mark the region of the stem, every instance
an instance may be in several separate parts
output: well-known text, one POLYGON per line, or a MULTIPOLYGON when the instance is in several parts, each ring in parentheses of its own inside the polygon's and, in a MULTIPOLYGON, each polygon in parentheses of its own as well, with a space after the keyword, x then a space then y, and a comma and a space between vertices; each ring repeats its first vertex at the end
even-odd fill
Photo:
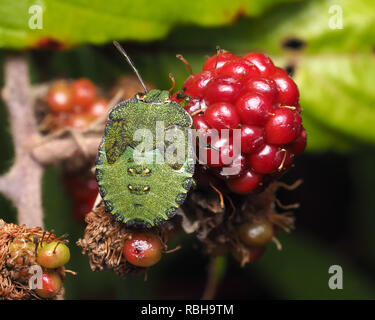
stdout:
POLYGON ((41 181, 43 173, 43 167, 34 160, 30 152, 29 145, 30 141, 34 141, 40 138, 33 112, 33 100, 31 96, 30 84, 27 64, 24 58, 20 56, 11 56, 6 59, 4 67, 4 72, 5 86, 2 92, 2 96, 9 114, 10 124, 10 128, 13 138, 15 153, 15 160, 13 165, 8 173, 0 177, 0 192, 13 201, 18 210, 18 224, 24 224, 28 227, 43 226, 43 216, 41 200, 41 181))
POLYGON ((226 262, 227 264, 226 256, 215 256, 217 257, 212 257, 210 263, 209 263, 207 283, 202 297, 202 300, 212 300, 215 298, 217 289, 220 282, 223 278, 225 274, 226 270, 226 262))

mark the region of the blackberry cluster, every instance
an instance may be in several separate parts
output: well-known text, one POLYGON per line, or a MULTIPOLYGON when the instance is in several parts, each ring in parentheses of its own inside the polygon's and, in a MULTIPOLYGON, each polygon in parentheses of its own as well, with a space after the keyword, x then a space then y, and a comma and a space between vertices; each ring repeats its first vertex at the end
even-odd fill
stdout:
POLYGON ((299 91, 294 81, 290 78, 285 70, 275 66, 270 58, 261 53, 251 53, 238 57, 230 52, 221 50, 210 58, 204 63, 202 72, 191 75, 185 82, 182 90, 173 94, 172 99, 182 104, 192 117, 199 136, 199 142, 197 153, 200 163, 208 168, 208 172, 225 180, 228 188, 234 193, 245 194, 254 190, 277 177, 292 165, 295 156, 303 152, 306 146, 306 132, 302 125, 301 110, 299 103, 299 91), (211 134, 214 128, 218 134, 211 134), (236 134, 234 129, 239 129, 236 134))

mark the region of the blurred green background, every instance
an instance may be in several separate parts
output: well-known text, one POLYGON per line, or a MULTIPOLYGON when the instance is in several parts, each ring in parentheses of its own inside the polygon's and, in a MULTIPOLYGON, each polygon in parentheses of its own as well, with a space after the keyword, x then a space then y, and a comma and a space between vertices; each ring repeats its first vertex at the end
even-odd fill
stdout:
MULTIPOLYGON (((375 3, 370 0, 353 1, 303 0, 207 0, 183 2, 167 0, 142 1, 118 0, 49 0, 29 1, 0 0, 0 70, 2 75, 4 56, 21 49, 28 60, 33 84, 61 77, 75 78, 88 77, 101 86, 111 86, 117 77, 131 71, 110 43, 120 39, 145 79, 161 88, 170 88, 169 71, 175 75, 178 89, 188 75, 188 69, 174 56, 179 52, 189 61, 195 72, 199 71, 207 55, 214 55, 216 44, 239 55, 252 51, 264 51, 280 66, 288 70, 299 86, 304 124, 308 132, 308 151, 297 159, 296 166, 282 179, 289 183, 301 178, 305 181, 298 191, 280 193, 280 199, 286 203, 301 201, 301 208, 296 212, 297 230, 291 234, 279 236, 284 248, 280 253, 271 243, 263 259, 242 269, 228 256, 226 273, 218 289, 217 298, 260 299, 375 299, 375 239, 374 234, 375 220, 375 3), (330 290, 328 286, 328 270, 331 265, 341 265, 344 273, 344 290, 330 290), (30 7, 39 5, 43 11, 42 29, 30 29, 29 22, 35 12, 30 7)), ((94 273, 89 269, 88 260, 73 243, 82 235, 84 228, 72 218, 70 201, 60 183, 61 172, 56 168, 48 168, 43 179, 43 198, 46 227, 55 229, 57 234, 70 233, 72 257, 68 267, 78 272, 76 277, 68 276, 66 282, 66 297, 71 299, 98 298, 139 299, 200 298, 205 284, 208 259, 200 252, 197 240, 180 234, 170 245, 182 244, 183 249, 163 258, 162 262, 150 270, 147 283, 143 281, 143 276, 130 276, 124 281, 111 272, 94 273)), ((12 164, 13 150, 5 107, 0 103, 0 171, 5 173, 12 164)), ((0 197, 0 217, 10 222, 16 222, 16 213, 10 201, 0 197)))

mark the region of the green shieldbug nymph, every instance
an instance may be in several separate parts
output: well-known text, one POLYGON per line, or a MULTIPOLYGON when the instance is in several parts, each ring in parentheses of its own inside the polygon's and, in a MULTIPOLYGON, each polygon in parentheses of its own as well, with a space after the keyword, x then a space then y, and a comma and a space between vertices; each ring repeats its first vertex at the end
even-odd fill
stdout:
POLYGON ((112 213, 116 219, 123 222, 128 226, 153 227, 174 216, 178 207, 183 203, 193 182, 194 164, 193 149, 191 143, 191 129, 193 125, 191 116, 176 102, 169 100, 169 91, 155 90, 148 91, 134 66, 124 50, 115 43, 120 52, 125 56, 137 75, 145 90, 145 94, 137 94, 135 97, 117 104, 110 112, 102 141, 99 146, 96 162, 96 179, 98 183, 100 194, 104 201, 106 211, 112 213), (150 133, 154 137, 159 134, 157 123, 162 123, 165 135, 175 132, 180 134, 179 140, 174 136, 161 144, 152 140, 150 145, 144 144, 147 138, 135 139, 140 130, 150 133), (182 156, 176 157, 171 161, 165 160, 166 150, 172 145, 172 150, 183 150, 182 156), (139 152, 139 147, 142 143, 146 146, 139 152), (143 157, 141 162, 135 155, 143 157), (165 161, 157 161, 161 159, 165 161))

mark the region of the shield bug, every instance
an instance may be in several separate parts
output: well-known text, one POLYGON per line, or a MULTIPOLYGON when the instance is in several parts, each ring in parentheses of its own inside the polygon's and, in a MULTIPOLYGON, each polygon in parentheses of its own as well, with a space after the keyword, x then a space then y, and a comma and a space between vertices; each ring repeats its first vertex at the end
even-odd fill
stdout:
POLYGON ((99 146, 96 162, 96 179, 98 183, 100 194, 104 201, 106 211, 112 213, 116 219, 130 226, 151 228, 174 216, 178 208, 184 201, 193 182, 194 164, 193 148, 191 142, 191 130, 193 123, 191 116, 177 102, 171 101, 169 91, 161 90, 154 90, 148 91, 137 70, 125 51, 118 43, 113 43, 125 57, 137 76, 144 89, 144 93, 139 93, 135 97, 119 103, 110 111, 103 138, 99 146))

